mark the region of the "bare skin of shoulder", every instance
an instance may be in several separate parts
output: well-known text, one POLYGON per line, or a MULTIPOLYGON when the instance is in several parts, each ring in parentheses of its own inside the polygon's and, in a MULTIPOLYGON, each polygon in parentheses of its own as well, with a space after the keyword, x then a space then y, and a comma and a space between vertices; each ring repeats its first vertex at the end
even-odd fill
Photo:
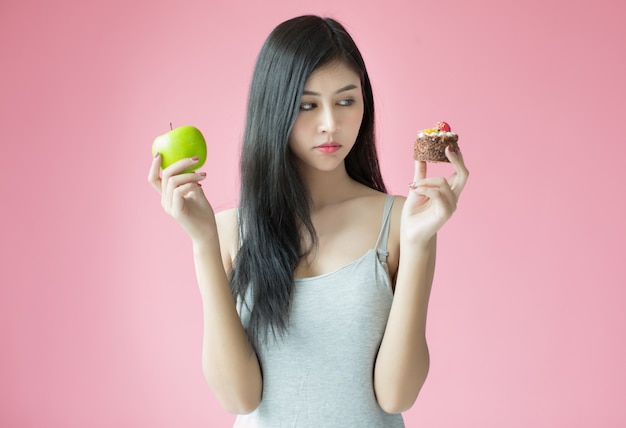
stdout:
MULTIPOLYGON (((306 278, 331 273, 358 259, 375 246, 382 222, 383 208, 386 194, 364 187, 357 193, 337 202, 313 210, 312 219, 317 235, 318 245, 305 259, 301 260, 294 273, 294 278, 306 278)), ((217 218, 224 268, 230 269, 238 247, 238 230, 236 209, 230 209, 217 214, 217 218)), ((388 262, 391 279, 395 277, 399 259, 399 226, 401 212, 405 197, 396 196, 392 209, 389 239, 387 245, 389 251, 388 262)), ((308 238, 304 245, 309 245, 308 238)))

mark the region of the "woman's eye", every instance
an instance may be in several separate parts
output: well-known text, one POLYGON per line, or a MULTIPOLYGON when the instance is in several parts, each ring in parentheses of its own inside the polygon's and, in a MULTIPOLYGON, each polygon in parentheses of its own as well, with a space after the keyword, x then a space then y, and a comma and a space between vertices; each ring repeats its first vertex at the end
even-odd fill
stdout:
POLYGON ((307 111, 312 110, 315 106, 315 104, 313 103, 301 103, 300 108, 301 111, 307 111))
POLYGON ((351 99, 343 99, 339 101, 339 105, 344 106, 349 106, 354 104, 355 102, 355 100, 350 98, 351 99))

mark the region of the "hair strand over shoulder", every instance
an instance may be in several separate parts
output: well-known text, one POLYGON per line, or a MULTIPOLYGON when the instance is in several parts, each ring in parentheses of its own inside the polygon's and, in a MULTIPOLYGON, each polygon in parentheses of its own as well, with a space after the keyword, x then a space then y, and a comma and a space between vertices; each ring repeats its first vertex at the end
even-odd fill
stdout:
POLYGON ((252 344, 256 347, 271 334, 278 338, 286 331, 293 288, 293 274, 302 256, 314 248, 316 241, 316 234, 310 218, 310 198, 306 187, 298 172, 295 159, 288 146, 288 138, 299 111, 300 99, 307 79, 317 68, 336 61, 345 63, 360 76, 365 107, 363 120, 354 146, 345 159, 347 174, 356 181, 380 191, 386 191, 379 168, 374 135, 374 106, 372 89, 363 59, 354 41, 342 25, 333 19, 307 15, 285 21, 272 31, 260 51, 254 71, 249 96, 241 162, 241 181, 239 213, 242 240, 230 274, 233 295, 249 308, 250 313, 246 328, 252 344), (309 235, 312 247, 303 248, 303 233, 309 235))

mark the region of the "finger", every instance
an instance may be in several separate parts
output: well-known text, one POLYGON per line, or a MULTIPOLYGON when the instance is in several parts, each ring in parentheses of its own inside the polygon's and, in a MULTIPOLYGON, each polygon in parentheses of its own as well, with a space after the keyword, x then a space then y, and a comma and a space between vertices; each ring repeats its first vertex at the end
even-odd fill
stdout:
POLYGON ((448 146, 446 149, 446 154, 451 163, 455 169, 455 173, 451 176, 449 182, 451 188, 457 199, 459 197, 467 181, 469 176, 469 172, 465 165, 464 161, 463 156, 460 150, 453 151, 448 146))
POLYGON ((189 182, 177 187, 174 191, 171 208, 172 209, 171 213, 174 214, 182 211, 185 203, 185 199, 192 196, 194 192, 202 192, 201 187, 199 183, 195 182, 189 182))
POLYGON ((451 145, 447 146, 445 151, 448 158, 451 162, 452 163, 453 162, 451 158, 451 156, 457 158, 461 158, 462 160, 462 153, 459 147, 458 146, 454 149, 453 150, 451 145))
POLYGON ((415 193, 429 199, 433 202, 440 206, 443 211, 445 211, 448 216, 452 214, 456 209, 456 199, 448 186, 436 187, 419 186, 414 189, 415 193))
POLYGON ((449 208, 449 212, 452 213, 456 210, 458 198, 456 194, 452 190, 450 186, 446 180, 443 185, 439 187, 440 194, 445 200, 446 204, 449 208))
POLYGON ((159 173, 162 159, 160 153, 157 153, 153 158, 149 172, 148 176, 148 180, 156 190, 160 193, 162 189, 160 175, 159 173))
POLYGON ((198 182, 206 178, 206 173, 202 172, 192 172, 190 173, 186 173, 164 178, 164 183, 166 183, 163 193, 163 204, 165 208, 172 206, 172 201, 173 201, 175 192, 181 187, 191 184, 198 184, 198 182))
POLYGON ((416 186, 413 190, 416 194, 420 195, 429 199, 436 199, 440 197, 441 195, 440 189, 435 187, 420 186, 416 186))
POLYGON ((427 163, 424 161, 415 161, 415 168, 413 182, 417 182, 421 180, 422 179, 426 178, 427 174, 427 163))
POLYGON ((447 199, 453 202, 453 205, 456 200, 456 196, 452 190, 448 180, 442 177, 431 177, 420 180, 419 182, 413 183, 411 187, 415 189, 420 188, 432 188, 437 190, 441 193, 445 195, 447 199))
MULTIPOLYGON (((199 158, 197 157, 193 157, 191 158, 185 158, 173 163, 173 164, 162 170, 161 175, 161 186, 163 197, 164 197, 162 201, 164 206, 167 206, 167 201, 171 200, 171 192, 173 189, 170 184, 170 180, 174 177, 180 175, 186 169, 192 166, 198 162, 199 158)), ((178 185, 182 183, 179 182, 178 185)))
POLYGON ((197 157, 185 158, 175 162, 167 167, 163 169, 162 175, 170 177, 180 174, 186 169, 191 167, 199 162, 199 158, 197 157))
POLYGON ((409 184, 409 188, 413 190, 419 187, 428 187, 439 188, 444 186, 449 188, 449 184, 447 180, 443 177, 432 177, 420 179, 409 184))
POLYGON ((191 172, 189 173, 179 174, 169 178, 167 187, 173 190, 180 186, 187 184, 187 183, 198 182, 206 178, 206 172, 191 172))
POLYGON ((449 186, 448 181, 443 177, 438 176, 436 177, 429 177, 418 180, 412 183, 412 187, 418 187, 422 186, 429 187, 434 187, 449 186))

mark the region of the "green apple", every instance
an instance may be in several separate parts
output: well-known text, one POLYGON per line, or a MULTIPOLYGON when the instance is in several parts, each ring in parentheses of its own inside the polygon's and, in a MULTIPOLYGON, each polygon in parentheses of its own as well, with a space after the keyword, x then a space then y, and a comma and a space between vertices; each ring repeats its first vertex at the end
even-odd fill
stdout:
POLYGON ((199 158, 198 162, 192 166, 182 171, 181 173, 191 172, 199 168, 205 163, 207 155, 207 149, 205 140, 201 132, 196 128, 192 126, 180 126, 169 131, 155 138, 152 147, 152 155, 155 156, 157 152, 161 154, 162 161, 161 168, 165 168, 179 160, 196 156, 199 158))

